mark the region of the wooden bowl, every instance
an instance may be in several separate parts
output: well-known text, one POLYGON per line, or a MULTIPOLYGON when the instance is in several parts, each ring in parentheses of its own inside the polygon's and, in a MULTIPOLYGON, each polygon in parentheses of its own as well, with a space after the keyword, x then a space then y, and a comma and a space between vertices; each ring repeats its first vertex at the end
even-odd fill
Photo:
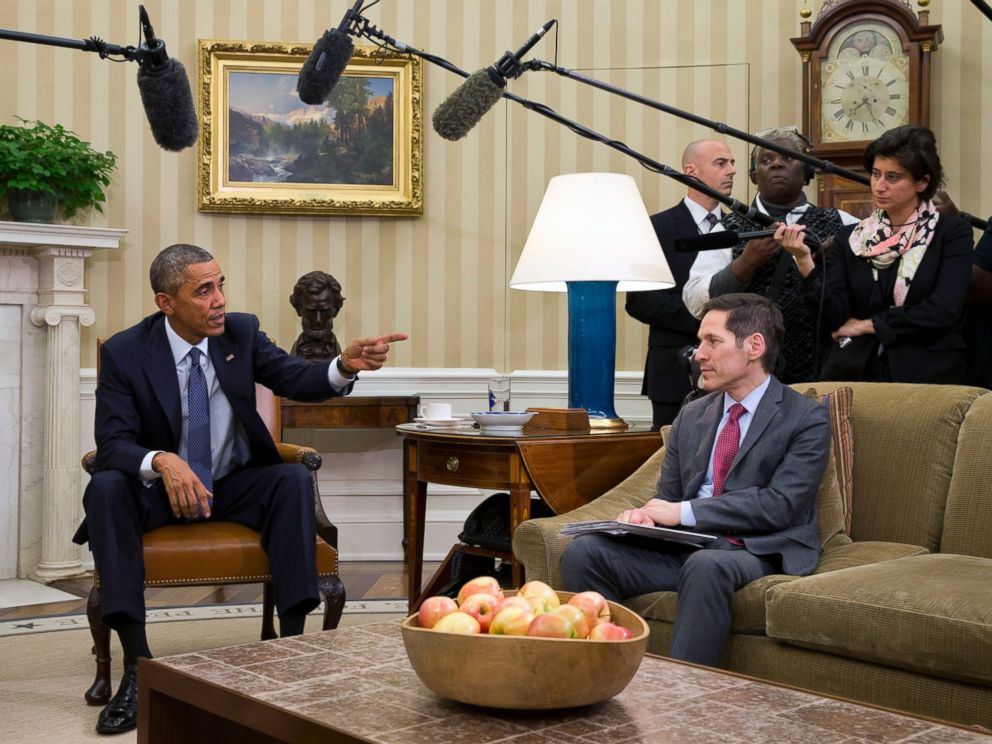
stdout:
MULTIPOLYGON (((649 629, 642 617, 623 606, 610 602, 614 622, 631 630, 633 638, 622 641, 610 641, 491 635, 462 635, 419 628, 416 614, 407 617, 401 624, 401 631, 411 665, 425 686, 440 696, 456 701, 490 708, 539 710, 576 707, 607 700, 623 690, 637 671, 647 645, 649 629)), ((558 592, 564 604, 573 593, 558 592)))

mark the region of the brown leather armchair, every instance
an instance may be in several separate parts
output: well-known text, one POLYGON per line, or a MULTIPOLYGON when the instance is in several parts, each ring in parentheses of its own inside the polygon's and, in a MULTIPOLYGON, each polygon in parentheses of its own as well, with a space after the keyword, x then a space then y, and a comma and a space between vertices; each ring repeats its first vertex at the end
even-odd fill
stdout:
MULTIPOLYGON (((267 557, 260 544, 260 533, 233 522, 208 521, 162 527, 144 534, 145 587, 192 586, 237 583, 263 583, 263 610, 261 640, 277 638, 274 623, 274 597, 267 557)), ((323 630, 335 629, 339 623, 345 601, 345 588, 338 575, 337 550, 337 528, 329 521, 322 507, 317 488, 316 473, 322 463, 319 454, 312 448, 280 443, 279 400, 265 387, 256 384, 257 409, 277 443, 277 448, 285 463, 301 463, 311 472, 317 528, 317 562, 318 588, 324 601, 323 630)), ((87 615, 94 644, 93 653, 96 657, 96 677, 85 695, 86 701, 93 706, 107 703, 112 693, 110 681, 110 631, 102 620, 99 577, 94 571, 94 584, 87 603, 87 615)), ((94 450, 83 457, 82 467, 91 475, 96 471, 94 450)))

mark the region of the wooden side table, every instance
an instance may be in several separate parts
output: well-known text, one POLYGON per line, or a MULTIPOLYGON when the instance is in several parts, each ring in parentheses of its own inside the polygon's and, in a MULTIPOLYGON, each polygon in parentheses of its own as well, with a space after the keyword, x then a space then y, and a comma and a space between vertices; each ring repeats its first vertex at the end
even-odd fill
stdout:
POLYGON ((316 403, 297 402, 284 399, 280 400, 280 431, 287 428, 391 428, 399 424, 411 422, 416 417, 420 399, 418 395, 404 396, 369 396, 351 395, 316 403))
MULTIPOLYGON (((509 491, 511 504, 510 533, 530 517, 530 494, 533 489, 557 513, 568 511, 595 498, 627 477, 661 446, 660 434, 637 428, 619 431, 595 430, 543 432, 504 436, 487 435, 473 428, 444 429, 405 424, 396 427, 398 435, 404 439, 404 494, 405 564, 410 612, 416 610, 421 602, 440 582, 433 580, 421 593, 427 483, 509 491)), ((472 550, 478 553, 511 561, 514 586, 523 583, 523 568, 509 552, 472 550)))

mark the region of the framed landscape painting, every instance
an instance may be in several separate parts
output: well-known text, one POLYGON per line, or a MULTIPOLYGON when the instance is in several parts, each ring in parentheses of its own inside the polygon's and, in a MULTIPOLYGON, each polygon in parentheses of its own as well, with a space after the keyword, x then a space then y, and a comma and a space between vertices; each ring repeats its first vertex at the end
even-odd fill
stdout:
POLYGON ((395 216, 419 215, 423 213, 422 154, 422 61, 416 57, 366 48, 356 48, 344 73, 321 106, 302 103, 296 92, 297 75, 312 46, 274 43, 200 40, 198 50, 200 130, 198 172, 198 204, 200 211, 221 212, 395 216))

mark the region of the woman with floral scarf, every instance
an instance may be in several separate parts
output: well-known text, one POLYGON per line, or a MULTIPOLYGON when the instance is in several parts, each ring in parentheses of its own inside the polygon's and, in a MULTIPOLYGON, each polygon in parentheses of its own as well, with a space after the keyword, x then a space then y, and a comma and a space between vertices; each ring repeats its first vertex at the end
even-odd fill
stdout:
POLYGON ((960 217, 938 213, 932 198, 944 180, 933 132, 922 126, 904 126, 890 130, 866 147, 862 162, 870 174, 874 211, 860 223, 838 230, 823 266, 813 266, 808 248, 802 243, 802 226, 780 226, 775 237, 792 253, 804 278, 804 287, 809 297, 820 296, 822 282, 827 282, 822 315, 834 341, 820 376, 833 379, 953 384, 966 382, 965 345, 959 325, 972 265, 973 238, 970 224, 960 217))

